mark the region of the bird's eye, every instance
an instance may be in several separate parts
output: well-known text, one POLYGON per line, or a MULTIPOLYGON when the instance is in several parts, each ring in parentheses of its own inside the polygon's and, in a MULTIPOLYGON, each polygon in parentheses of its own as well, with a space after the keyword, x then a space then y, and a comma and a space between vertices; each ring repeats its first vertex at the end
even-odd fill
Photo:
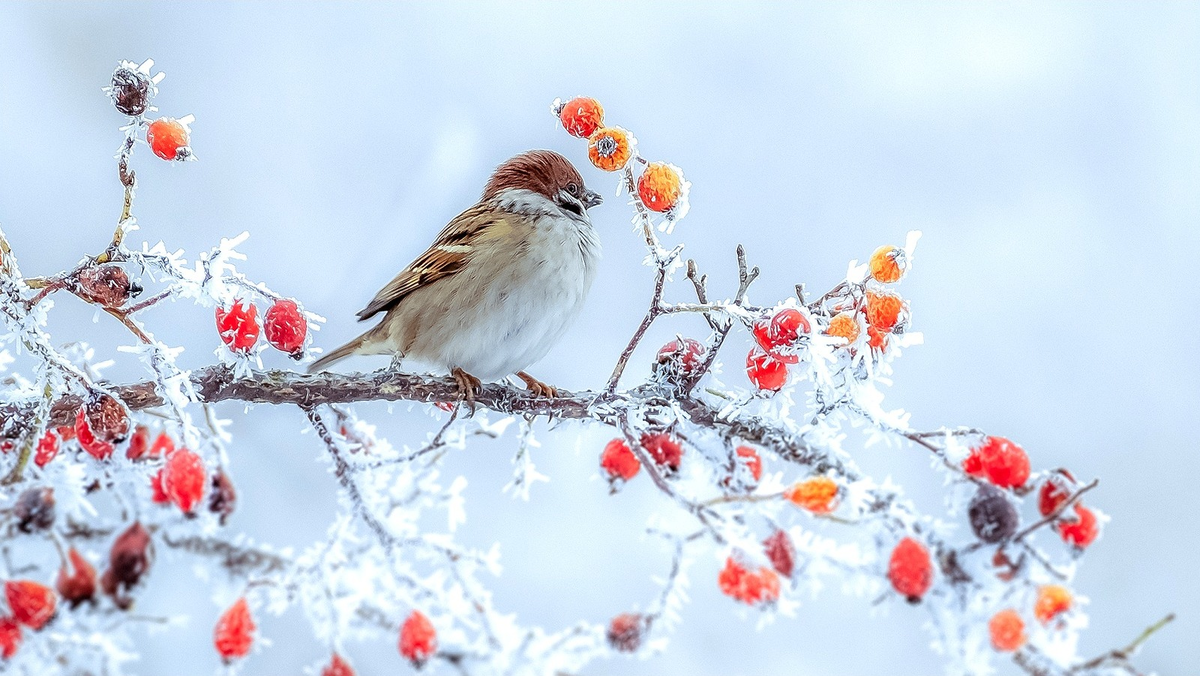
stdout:
POLYGON ((572 182, 568 184, 566 188, 569 194, 573 196, 577 196, 579 188, 577 184, 572 182))

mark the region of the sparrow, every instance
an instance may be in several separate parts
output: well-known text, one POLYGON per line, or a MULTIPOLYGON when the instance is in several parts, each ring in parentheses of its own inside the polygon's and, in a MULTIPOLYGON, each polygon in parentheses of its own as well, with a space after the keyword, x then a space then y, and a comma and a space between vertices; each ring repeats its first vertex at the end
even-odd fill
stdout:
POLYGON ((564 156, 549 150, 534 150, 515 156, 498 167, 487 182, 479 201, 448 223, 431 246, 384 286, 357 316, 360 322, 384 312, 381 323, 314 362, 308 369, 313 374, 351 355, 393 355, 393 365, 401 359, 413 360, 454 376, 461 397, 472 406, 483 381, 493 381, 516 374, 535 396, 555 397, 558 390, 523 371, 542 358, 579 315, 597 271, 602 248, 587 211, 602 202, 600 194, 588 189, 576 168, 564 156))

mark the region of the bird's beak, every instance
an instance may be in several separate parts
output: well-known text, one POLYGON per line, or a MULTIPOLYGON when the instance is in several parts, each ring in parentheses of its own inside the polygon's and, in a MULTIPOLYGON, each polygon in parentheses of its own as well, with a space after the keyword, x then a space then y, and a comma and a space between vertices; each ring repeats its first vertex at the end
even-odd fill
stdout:
POLYGON ((589 209, 602 203, 603 201, 601 195, 591 190, 585 190, 585 191, 582 197, 582 202, 585 208, 589 209))

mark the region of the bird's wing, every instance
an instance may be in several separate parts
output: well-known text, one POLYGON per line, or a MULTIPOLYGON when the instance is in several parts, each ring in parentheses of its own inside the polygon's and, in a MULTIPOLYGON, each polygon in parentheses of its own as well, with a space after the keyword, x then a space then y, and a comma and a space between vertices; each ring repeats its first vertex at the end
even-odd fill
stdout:
POLYGON ((468 266, 475 248, 486 241, 508 236, 514 230, 513 214, 496 211, 491 205, 477 204, 452 220, 439 234, 433 245, 411 263, 386 285, 358 315, 359 321, 365 320, 380 312, 390 309, 414 291, 425 287, 462 270, 468 266))

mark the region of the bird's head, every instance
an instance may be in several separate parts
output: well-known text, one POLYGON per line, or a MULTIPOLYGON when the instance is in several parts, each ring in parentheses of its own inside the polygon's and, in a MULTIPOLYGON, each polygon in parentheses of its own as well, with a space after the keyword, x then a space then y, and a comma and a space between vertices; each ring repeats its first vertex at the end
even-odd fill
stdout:
POLYGON ((485 187, 483 197, 485 201, 498 196, 505 190, 527 190, 545 197, 568 216, 587 221, 586 210, 601 203, 602 199, 600 195, 586 187, 582 177, 570 161, 560 154, 550 150, 532 150, 513 157, 498 167, 485 187))

